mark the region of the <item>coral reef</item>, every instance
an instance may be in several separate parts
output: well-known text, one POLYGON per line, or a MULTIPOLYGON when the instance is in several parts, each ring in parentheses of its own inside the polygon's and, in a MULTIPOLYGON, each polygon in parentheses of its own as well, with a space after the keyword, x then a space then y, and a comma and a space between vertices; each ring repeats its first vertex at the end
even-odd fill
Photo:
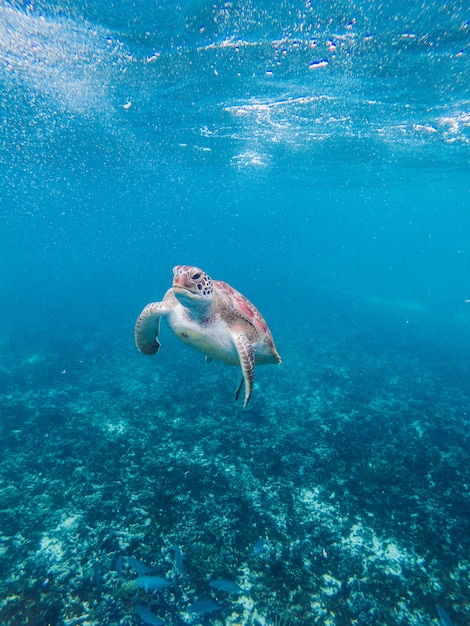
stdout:
POLYGON ((331 339, 338 334, 320 325, 315 349, 307 349, 298 336, 282 335, 284 366, 258 372, 256 400, 246 412, 227 400, 227 388, 237 386, 234 370, 213 363, 205 368, 197 354, 182 350, 152 360, 135 353, 128 330, 114 329, 86 338, 77 335, 66 351, 48 344, 48 334, 5 351, 0 396, 3 453, 0 463, 0 560, 2 571, 0 618, 1 624, 139 624, 135 606, 144 616, 147 610, 166 623, 271 625, 377 623, 434 624, 436 602, 452 616, 466 615, 468 603, 470 477, 468 419, 469 394, 463 374, 468 365, 458 363, 462 376, 455 377, 442 370, 439 354, 420 356, 416 342, 392 343, 386 335, 366 344, 345 324, 341 347, 331 339), (120 555, 139 568, 141 562, 171 583, 157 592, 137 587, 137 572, 128 564, 115 566, 120 555), (234 582, 243 591, 232 593, 208 585, 215 578, 234 582), (181 549, 185 567, 175 562, 175 544, 181 549), (197 383, 186 384, 188 372, 199 371, 197 383), (252 550, 261 537, 264 541, 262 551, 252 550), (188 612, 188 606, 202 607, 200 613, 188 612))

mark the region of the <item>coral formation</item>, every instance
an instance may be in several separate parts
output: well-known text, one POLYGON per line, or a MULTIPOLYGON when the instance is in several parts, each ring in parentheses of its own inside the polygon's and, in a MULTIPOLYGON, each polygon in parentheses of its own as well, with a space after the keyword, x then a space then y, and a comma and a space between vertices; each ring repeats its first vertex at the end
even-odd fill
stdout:
POLYGON ((198 355, 181 351, 170 365, 141 358, 116 330, 93 337, 93 348, 85 349, 79 340, 65 352, 51 350, 45 334, 32 353, 26 337, 20 362, 12 351, 3 362, 0 401, 3 431, 0 495, 2 589, 0 611, 1 624, 138 624, 135 610, 170 624, 306 624, 435 623, 435 604, 444 605, 451 616, 464 612, 468 599, 470 475, 467 416, 469 398, 467 386, 441 372, 439 356, 422 358, 406 341, 392 349, 383 336, 365 350, 355 349, 360 341, 345 326, 342 349, 332 343, 328 329, 320 326, 316 349, 306 354, 299 338, 284 335, 287 366, 271 373, 267 367, 253 405, 244 412, 227 400, 226 386, 237 383, 227 368, 206 367, 199 382, 205 393, 192 394, 185 383, 186 373, 197 366, 198 355), (138 570, 166 579, 171 584, 154 592, 137 586, 138 570), (175 545, 179 546, 179 564, 175 560, 175 545), (262 551, 253 549, 262 538, 262 551), (114 351, 108 352, 112 334, 114 351))

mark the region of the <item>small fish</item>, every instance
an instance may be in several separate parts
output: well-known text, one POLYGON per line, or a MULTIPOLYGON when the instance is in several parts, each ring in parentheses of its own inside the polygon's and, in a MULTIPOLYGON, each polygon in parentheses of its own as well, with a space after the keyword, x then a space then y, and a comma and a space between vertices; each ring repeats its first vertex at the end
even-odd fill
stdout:
POLYGON ((260 537, 254 545, 253 548, 253 552, 256 556, 260 555, 263 550, 265 546, 265 539, 260 537))
POLYGON ((149 610, 142 605, 138 604, 135 608, 135 612, 144 622, 144 623, 148 624, 152 626, 160 626, 164 625, 164 621, 162 620, 149 610))
POLYGON ((178 572, 181 576, 185 576, 185 572, 183 562, 183 558, 184 558, 180 548, 178 545, 174 545, 174 556, 176 565, 178 572))
POLYGON ((207 600, 203 601, 199 601, 188 606, 187 610, 191 613, 202 614, 222 609, 222 607, 211 600, 207 600))
POLYGON ((133 557, 125 557, 125 560, 128 566, 139 574, 143 575, 151 573, 155 569, 148 566, 142 562, 138 560, 133 557))
POLYGON ((442 626, 453 626, 453 623, 446 611, 440 605, 436 605, 436 609, 439 616, 440 620, 442 626))
POLYGON ((115 569, 119 578, 122 578, 122 568, 123 558, 122 556, 118 556, 115 563, 115 569))
POLYGON ((169 581, 164 578, 157 576, 139 576, 136 580, 137 586, 147 591, 158 591, 163 589, 169 585, 169 581))
POLYGON ((213 588, 220 591, 224 591, 230 593, 240 593, 244 591, 240 586, 233 582, 225 579, 215 579, 217 580, 209 581, 209 585, 213 588))

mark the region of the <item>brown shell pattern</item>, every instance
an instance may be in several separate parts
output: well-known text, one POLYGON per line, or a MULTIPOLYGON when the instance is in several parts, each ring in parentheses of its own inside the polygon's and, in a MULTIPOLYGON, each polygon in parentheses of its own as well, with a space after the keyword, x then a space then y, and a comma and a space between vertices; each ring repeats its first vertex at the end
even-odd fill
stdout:
POLYGON ((262 340, 266 335, 273 342, 270 331, 266 322, 260 313, 248 299, 239 292, 223 281, 214 280, 213 283, 217 290, 226 296, 226 301, 230 303, 232 310, 254 326, 260 337, 262 340))

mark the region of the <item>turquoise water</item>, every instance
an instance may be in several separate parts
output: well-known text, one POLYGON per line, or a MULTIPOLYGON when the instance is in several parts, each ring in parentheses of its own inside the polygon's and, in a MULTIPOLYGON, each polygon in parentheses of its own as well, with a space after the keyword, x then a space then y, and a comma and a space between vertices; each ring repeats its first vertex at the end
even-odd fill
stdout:
POLYGON ((438 604, 457 626, 469 623, 470 452, 469 427, 470 229, 469 194, 470 114, 469 12, 464 3, 400 3, 388 8, 379 2, 85 2, 0 2, 0 348, 0 479, 0 623, 7 625, 139 624, 151 619, 145 609, 167 624, 344 625, 439 624, 438 604), (160 300, 172 282, 172 267, 193 263, 239 290, 261 310, 273 334, 283 365, 256 368, 255 388, 247 410, 233 400, 240 372, 215 361, 209 364, 162 328, 160 354, 148 358, 136 351, 132 329, 145 304, 160 300), (171 584, 153 592, 138 586, 133 557, 171 584), (223 579, 243 589, 232 593, 208 582, 223 579), (211 600, 220 608, 196 604, 211 600))

